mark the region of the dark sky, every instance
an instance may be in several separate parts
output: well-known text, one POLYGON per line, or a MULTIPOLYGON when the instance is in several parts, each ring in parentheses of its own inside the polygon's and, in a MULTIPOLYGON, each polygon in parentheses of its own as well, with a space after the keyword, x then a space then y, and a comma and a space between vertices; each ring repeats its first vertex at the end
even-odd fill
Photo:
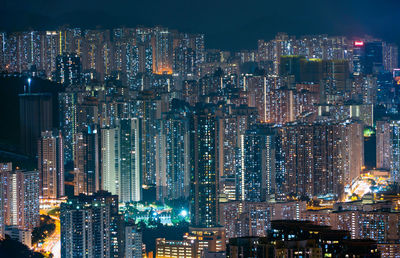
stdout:
POLYGON ((63 24, 67 24, 83 27, 93 27, 100 26, 104 28, 124 25, 129 26, 143 25, 147 26, 158 25, 164 25, 181 31, 206 33, 206 47, 226 49, 256 49, 257 39, 272 39, 277 32, 282 31, 297 35, 324 33, 335 35, 361 36, 368 34, 390 41, 400 42, 400 0, 311 0, 307 1, 295 0, 199 0, 195 1, 187 0, 141 0, 35 0, 2 0, 0 4, 0 30, 10 30, 31 28, 40 29, 51 29, 63 24))

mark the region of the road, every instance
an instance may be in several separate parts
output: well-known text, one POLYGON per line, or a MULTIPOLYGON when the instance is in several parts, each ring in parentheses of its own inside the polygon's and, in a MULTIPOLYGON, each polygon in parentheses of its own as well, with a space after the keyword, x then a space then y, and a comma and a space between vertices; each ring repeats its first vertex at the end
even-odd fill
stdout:
POLYGON ((37 251, 47 252, 51 252, 52 253, 54 258, 59 258, 61 257, 60 248, 60 220, 58 217, 50 215, 51 218, 55 220, 55 226, 56 226, 54 231, 53 234, 45 239, 43 244, 42 245, 37 251))

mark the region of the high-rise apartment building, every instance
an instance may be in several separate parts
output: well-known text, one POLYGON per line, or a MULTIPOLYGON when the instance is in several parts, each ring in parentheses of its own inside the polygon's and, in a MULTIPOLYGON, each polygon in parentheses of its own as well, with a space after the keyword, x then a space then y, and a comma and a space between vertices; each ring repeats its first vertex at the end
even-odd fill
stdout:
POLYGON ((8 163, 0 163, 0 207, 2 208, 0 211, 0 237, 4 237, 5 227, 5 221, 6 211, 5 207, 7 207, 6 205, 6 201, 8 201, 7 195, 7 189, 6 184, 7 186, 7 181, 6 181, 8 177, 7 174, 1 174, 3 173, 12 171, 12 163, 10 162, 8 163))
POLYGON ((78 195, 81 193, 88 194, 92 194, 101 189, 100 174, 100 158, 99 133, 95 126, 94 128, 89 126, 87 131, 81 133, 75 134, 74 145, 75 154, 74 157, 74 194, 78 195))
POLYGON ((173 33, 166 28, 157 27, 153 30, 154 35, 152 39, 153 59, 153 72, 157 74, 172 74, 173 64, 173 33))
POLYGON ((398 46, 395 44, 386 44, 388 43, 384 44, 383 57, 384 66, 384 70, 392 72, 393 70, 394 69, 399 67, 398 52, 398 46))
POLYGON ((104 80, 105 76, 111 73, 111 55, 110 30, 86 30, 83 32, 84 40, 82 46, 82 64, 83 70, 92 71, 94 75, 92 79, 96 79, 100 81, 104 80))
POLYGON ((339 202, 334 205, 333 209, 321 210, 310 210, 304 211, 301 215, 301 220, 313 221, 314 224, 330 226, 334 229, 346 230, 349 231, 352 239, 372 239, 380 243, 389 243, 392 241, 398 241, 400 237, 397 227, 400 217, 398 213, 390 209, 391 203, 387 202, 372 201, 359 200, 359 201, 339 203, 339 202))
POLYGON ((44 61, 45 65, 44 65, 46 73, 48 78, 51 78, 52 73, 56 70, 56 58, 57 56, 62 54, 62 44, 60 44, 60 38, 62 41, 62 37, 60 37, 60 31, 46 31, 45 34, 45 44, 44 53, 45 59, 44 61))
POLYGON ((139 50, 139 72, 142 73, 151 74, 153 71, 153 47, 151 43, 152 36, 151 29, 139 28, 137 29, 136 30, 136 44, 139 50))
POLYGON ((295 123, 284 126, 278 129, 278 139, 276 157, 277 170, 276 171, 276 184, 277 193, 285 195, 292 193, 311 196, 332 194, 337 196, 342 193, 345 185, 349 185, 356 177, 360 175, 364 162, 363 145, 363 124, 356 121, 332 122, 317 122, 310 124, 295 123))
POLYGON ((51 94, 40 93, 28 93, 19 95, 20 117, 20 140, 23 152, 28 155, 35 157, 37 154, 38 148, 37 144, 42 131, 51 130, 53 123, 53 113, 52 98, 51 94))
POLYGON ((142 232, 138 229, 136 225, 128 223, 124 226, 125 233, 124 231, 125 238, 124 236, 125 256, 123 257, 129 258, 133 258, 142 257, 142 232))
POLYGON ((400 121, 396 120, 392 121, 390 121, 390 146, 389 150, 391 154, 390 161, 390 176, 392 181, 395 182, 400 182, 400 121))
POLYGON ((276 220, 300 220, 302 214, 306 209, 307 205, 306 201, 292 201, 278 202, 270 201, 266 202, 238 201, 221 203, 221 224, 225 227, 227 239, 228 238, 251 236, 267 236, 268 231, 271 230, 271 221, 276 220))
POLYGON ((43 131, 40 139, 38 143, 38 167, 40 174, 40 195, 44 198, 48 198, 55 199, 59 198, 64 195, 64 150, 63 137, 60 131, 43 131))
POLYGON ((161 117, 161 101, 159 97, 154 92, 150 91, 144 91, 138 97, 135 104, 136 105, 135 116, 141 119, 141 132, 140 138, 141 144, 142 180, 143 184, 148 185, 156 185, 156 154, 155 150, 157 149, 157 136, 159 125, 158 121, 161 117))
POLYGON ((2 184, 0 185, 2 196, 1 195, 2 203, 2 208, 4 216, 4 225, 12 225, 20 227, 21 229, 32 230, 39 225, 39 171, 27 171, 18 170, 14 171, 0 171, 0 180, 2 184))
POLYGON ((241 162, 240 155, 244 145, 243 136, 248 128, 249 128, 256 123, 257 116, 257 112, 256 108, 251 108, 247 106, 242 106, 238 107, 233 105, 226 105, 226 108, 222 110, 221 115, 218 121, 219 124, 218 129, 218 145, 219 173, 220 180, 219 181, 219 191, 230 199, 236 199, 236 180, 237 170, 242 167, 243 163, 241 162))
POLYGON ((164 114, 160 123, 160 133, 158 137, 157 160, 158 164, 157 169, 157 198, 160 200, 169 200, 189 197, 190 173, 189 153, 190 149, 189 135, 189 116, 188 111, 182 106, 182 110, 176 109, 164 114))
POLYGON ((102 191, 89 196, 85 195, 80 195, 68 199, 66 203, 62 203, 60 211, 61 235, 61 257, 86 257, 90 258, 101 257, 120 257, 123 253, 122 241, 118 241, 122 235, 119 229, 120 218, 118 214, 118 196, 102 191), (117 241, 113 241, 113 236, 117 236, 117 241))
POLYGON ((390 170, 391 166, 392 149, 391 138, 391 129, 390 122, 388 121, 377 121, 376 124, 376 167, 379 169, 383 169, 390 170))
POLYGON ((261 125, 257 125, 247 130, 245 134, 241 136, 242 145, 240 149, 240 156, 241 164, 237 167, 239 168, 236 176, 237 180, 237 199, 241 200, 257 202, 268 200, 271 195, 275 193, 276 179, 276 160, 275 156, 276 150, 276 133, 274 129, 270 127, 261 125))
POLYGON ((382 71, 383 71, 384 67, 383 54, 384 56, 383 50, 384 52, 384 43, 381 41, 374 41, 372 42, 366 42, 365 45, 365 73, 368 74, 376 74, 382 71))
POLYGON ((120 158, 119 159, 120 145, 119 140, 120 134, 118 128, 107 128, 101 129, 101 156, 102 164, 101 162, 102 170, 101 168, 102 180, 102 189, 116 195, 120 194, 120 168, 119 164, 120 158))
POLYGON ((391 179, 394 182, 399 182, 400 178, 400 122, 397 120, 384 120, 376 122, 376 168, 382 169, 389 170, 391 179))
POLYGON ((75 136, 77 132, 77 109, 78 95, 73 89, 67 88, 65 92, 59 93, 58 98, 59 102, 60 120, 60 129, 64 138, 64 147, 65 163, 72 162, 74 153, 74 142, 75 136))
POLYGON ((56 62, 55 81, 64 85, 64 86, 80 84, 81 80, 81 63, 80 58, 77 54, 73 53, 69 54, 65 54, 58 56, 57 57, 56 62))
POLYGON ((355 75, 359 75, 364 73, 365 71, 365 42, 363 41, 354 41, 353 48, 353 74, 355 75))
POLYGON ((103 129, 101 131, 101 138, 102 176, 102 185, 103 189, 119 196, 121 202, 141 201, 141 161, 140 148, 141 144, 140 139, 140 119, 134 118, 120 119, 115 128, 103 129))
POLYGON ((222 111, 218 121, 219 125, 218 140, 219 138, 219 162, 222 166, 219 166, 219 176, 222 177, 226 176, 231 177, 235 177, 236 173, 236 169, 239 164, 237 160, 237 156, 239 149, 243 147, 243 143, 240 137, 245 134, 246 130, 256 123, 257 119, 257 112, 256 108, 245 106, 226 105, 222 111))
POLYGON ((191 220, 192 225, 206 227, 214 227, 219 224, 218 211, 219 204, 218 201, 218 149, 218 128, 217 117, 215 113, 215 107, 211 105, 199 103, 196 107, 190 122, 190 153, 191 175, 191 189, 190 198, 191 220))
POLYGON ((141 184, 140 149, 140 119, 121 119, 120 122, 120 143, 121 149, 120 153, 121 179, 121 191, 120 195, 121 201, 137 201, 141 200, 141 184))

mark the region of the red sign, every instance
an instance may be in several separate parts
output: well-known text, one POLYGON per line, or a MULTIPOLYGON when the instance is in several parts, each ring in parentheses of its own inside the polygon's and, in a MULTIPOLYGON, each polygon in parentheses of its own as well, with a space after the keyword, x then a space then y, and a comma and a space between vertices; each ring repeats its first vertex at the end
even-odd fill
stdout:
POLYGON ((364 44, 364 42, 362 41, 355 41, 354 44, 354 46, 363 46, 364 44))

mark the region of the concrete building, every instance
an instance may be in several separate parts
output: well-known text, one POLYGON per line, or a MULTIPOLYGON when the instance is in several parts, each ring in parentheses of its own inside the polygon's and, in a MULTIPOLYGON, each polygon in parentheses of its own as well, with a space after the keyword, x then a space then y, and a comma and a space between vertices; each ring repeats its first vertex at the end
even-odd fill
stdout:
POLYGON ((167 240, 164 238, 157 238, 156 241, 156 258, 193 258, 197 257, 195 248, 194 241, 190 240, 184 240, 180 241, 174 240, 167 240))
POLYGON ((60 214, 61 234, 61 258, 72 257, 86 257, 90 258, 101 257, 120 257, 124 253, 120 238, 122 233, 120 231, 120 218, 118 214, 118 196, 112 195, 108 192, 101 191, 90 196, 86 195, 81 195, 68 199, 67 202, 61 204, 60 214))
POLYGON ((22 150, 25 154, 36 158, 38 148, 37 144, 42 132, 47 130, 51 130, 53 123, 53 113, 52 98, 51 94, 40 93, 32 93, 28 93, 19 95, 20 115, 20 135, 22 150))
POLYGON ((44 198, 48 198, 55 199, 59 198, 64 195, 64 149, 63 138, 60 131, 46 131, 41 133, 41 137, 38 143, 38 166, 40 174, 40 195, 44 198))
POLYGON ((27 171, 17 170, 15 171, 1 171, 0 174, 1 185, 0 185, 2 196, 1 195, 2 203, 2 209, 4 216, 4 224, 7 225, 17 226, 22 230, 32 230, 39 225, 39 171, 27 171))
POLYGON ((140 119, 135 118, 118 120, 116 128, 104 129, 101 130, 101 141, 102 173, 102 185, 103 189, 120 196, 120 202, 141 201, 141 187, 142 183, 141 179, 141 162, 140 119))
POLYGON ((127 223, 124 227, 125 231, 124 235, 125 235, 124 245, 125 255, 124 257, 129 258, 138 258, 142 257, 142 234, 134 224, 131 224, 127 223))
POLYGON ((218 225, 218 214, 219 210, 218 195, 218 165, 218 127, 217 118, 215 112, 215 107, 211 105, 200 105, 196 106, 195 113, 192 115, 190 123, 190 153, 191 175, 191 186, 190 207, 191 221, 192 225, 204 227, 214 227, 218 225))
POLYGON ((31 248, 32 242, 32 230, 24 229, 19 228, 21 227, 11 225, 5 227, 5 235, 11 236, 10 237, 10 238, 18 241, 25 245, 29 248, 31 248))

